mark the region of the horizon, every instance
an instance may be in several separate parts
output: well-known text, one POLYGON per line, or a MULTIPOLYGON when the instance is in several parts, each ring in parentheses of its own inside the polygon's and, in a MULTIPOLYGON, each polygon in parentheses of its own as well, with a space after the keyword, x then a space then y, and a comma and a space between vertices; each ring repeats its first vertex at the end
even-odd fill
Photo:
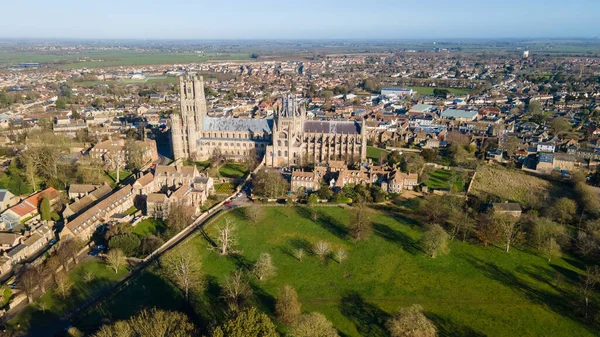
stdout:
POLYGON ((38 0, 31 0, 26 11, 16 1, 5 5, 5 13, 12 13, 0 23, 0 39, 173 40, 363 40, 367 39, 386 40, 455 39, 523 39, 592 38, 600 35, 600 30, 595 25, 595 13, 600 12, 600 2, 588 0, 563 1, 559 0, 534 0, 524 3, 517 0, 507 0, 502 3, 482 4, 475 0, 460 0, 450 3, 439 0, 431 0, 427 7, 412 3, 400 3, 389 0, 379 0, 368 6, 356 0, 325 2, 309 0, 301 5, 278 3, 273 0, 258 0, 252 3, 234 0, 217 3, 195 3, 188 0, 175 0, 169 3, 149 3, 136 0, 126 3, 109 0, 96 7, 88 7, 72 0, 50 3, 38 0))

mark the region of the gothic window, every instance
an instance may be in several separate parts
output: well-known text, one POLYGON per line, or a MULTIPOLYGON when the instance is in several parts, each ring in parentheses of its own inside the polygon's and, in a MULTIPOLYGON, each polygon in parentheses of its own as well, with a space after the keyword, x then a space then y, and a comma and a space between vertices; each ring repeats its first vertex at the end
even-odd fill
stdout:
POLYGON ((284 156, 287 157, 288 155, 288 151, 284 151, 284 156))
POLYGON ((278 156, 281 156, 281 151, 279 149, 278 154, 278 156))
POLYGON ((286 139, 285 144, 286 148, 288 146, 288 142, 286 139))
POLYGON ((278 146, 281 146, 281 142, 282 141, 278 140, 278 146))

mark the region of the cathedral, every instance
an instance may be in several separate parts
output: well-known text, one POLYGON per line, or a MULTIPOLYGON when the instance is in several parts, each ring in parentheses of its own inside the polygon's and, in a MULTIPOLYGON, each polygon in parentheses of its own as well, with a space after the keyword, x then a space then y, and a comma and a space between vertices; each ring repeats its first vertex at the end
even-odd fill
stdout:
POLYGON ((272 167, 299 166, 310 163, 319 163, 333 161, 360 162, 366 160, 366 129, 363 122, 347 121, 326 121, 306 120, 306 108, 292 95, 282 97, 282 107, 275 112, 273 118, 259 119, 222 118, 208 117, 202 77, 192 74, 185 74, 180 77, 180 114, 173 114, 171 118, 171 140, 174 159, 190 159, 200 161, 209 159, 216 150, 228 159, 241 160, 248 156, 254 156, 259 160, 264 160, 265 164, 272 167))

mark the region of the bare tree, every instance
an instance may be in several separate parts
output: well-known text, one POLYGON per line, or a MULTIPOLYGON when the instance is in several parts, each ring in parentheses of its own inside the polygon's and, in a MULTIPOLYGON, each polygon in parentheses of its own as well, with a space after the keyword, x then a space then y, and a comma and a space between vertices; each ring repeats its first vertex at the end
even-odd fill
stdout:
POLYGON ((584 313, 587 318, 590 301, 590 299, 594 293, 597 284, 600 280, 600 267, 596 266, 590 267, 589 265, 586 269, 585 274, 581 278, 579 287, 579 291, 581 295, 585 305, 584 309, 584 313))
POLYGON ((169 227, 174 229, 177 232, 179 232, 185 228, 192 224, 193 220, 194 211, 192 207, 188 205, 183 201, 178 201, 170 204, 168 208, 167 217, 166 221, 169 227))
POLYGON ((497 228, 502 240, 505 245, 505 251, 508 253, 512 242, 516 239, 520 232, 520 228, 518 225, 518 219, 513 216, 496 214, 493 217, 493 225, 497 228))
POLYGON ((58 260, 63 267, 64 271, 68 272, 69 270, 69 263, 72 257, 69 246, 68 244, 62 244, 57 251, 55 256, 56 256, 58 260), (62 249, 65 248, 67 249, 62 249))
POLYGON ((273 265, 272 260, 270 254, 266 253, 261 253, 258 260, 253 267, 253 272, 259 280, 267 279, 274 276, 277 268, 273 265))
POLYGON ((330 252, 330 247, 329 243, 323 241, 319 241, 314 247, 313 249, 315 254, 323 261, 326 259, 330 252))
POLYGON ((303 248, 296 248, 298 249, 294 250, 294 256, 301 262, 305 252, 303 248))
POLYGON ((297 320, 295 324, 290 328, 290 337, 312 337, 316 336, 323 337, 339 337, 338 333, 331 322, 322 314, 317 312, 314 312, 306 314, 302 314, 297 320))
POLYGON ((54 283, 56 283, 56 277, 57 269, 61 266, 61 262, 57 255, 56 254, 51 256, 46 260, 45 264, 49 272, 52 277, 54 283))
POLYGON ((284 285, 280 290, 279 295, 276 301, 275 306, 275 311, 278 319, 282 322, 289 325, 293 323, 297 320, 301 313, 301 304, 298 300, 297 293, 293 287, 289 285, 284 285))
POLYGON ((200 271, 201 267, 201 263, 192 251, 184 250, 179 250, 176 252, 168 255, 162 259, 164 269, 168 277, 184 292, 184 296, 186 300, 189 300, 189 293, 191 289, 199 288, 201 286, 202 276, 200 271))
POLYGON ((225 225, 221 226, 217 226, 218 235, 216 239, 221 255, 227 255, 232 248, 235 244, 236 240, 234 232, 235 228, 232 223, 232 219, 226 218, 225 221, 225 225))
POLYGON ((437 336, 437 329, 433 323, 422 313, 423 308, 420 305, 416 304, 409 307, 400 309, 398 313, 385 324, 391 336, 392 337, 404 337, 408 336, 431 337, 437 336))
POLYGON ((252 206, 246 207, 244 210, 245 216, 250 220, 255 223, 257 223, 262 217, 264 215, 263 208, 259 206, 254 205, 252 206))
POLYGON ((335 255, 336 258, 339 264, 340 264, 346 259, 348 255, 346 251, 342 248, 340 248, 336 250, 335 255))
POLYGON ((115 152, 111 152, 105 155, 106 156, 105 161, 109 162, 110 167, 116 171, 116 183, 118 184, 120 181, 120 173, 121 169, 125 167, 127 161, 126 154, 124 150, 118 150, 115 152))
POLYGON ((109 251, 106 256, 107 264, 116 272, 114 273, 118 273, 119 268, 125 263, 125 256, 123 252, 119 249, 118 248, 114 248, 109 251))
POLYGON ((350 231, 354 239, 358 241, 365 239, 368 237, 372 230, 372 225, 371 214, 367 206, 363 203, 357 203, 353 208, 353 213, 352 222, 350 226, 350 231))
POLYGON ((241 270, 235 270, 230 276, 226 277, 224 289, 223 296, 226 301, 228 306, 231 311, 236 312, 240 310, 246 299, 252 295, 252 289, 247 279, 244 274, 241 270))
POLYGON ((23 292, 27 295, 28 303, 33 303, 33 298, 34 290, 38 285, 38 277, 37 273, 33 267, 29 266, 25 266, 23 271, 18 278, 18 282, 19 288, 21 288, 23 292))
POLYGON ((42 294, 46 293, 46 287, 45 282, 49 272, 47 268, 42 264, 37 264, 39 265, 33 266, 34 271, 35 271, 38 283, 39 286, 42 293, 42 294))
POLYGON ((63 271, 63 272, 58 273, 56 277, 56 289, 57 293, 60 297, 64 299, 68 297, 71 291, 73 284, 69 277, 67 273, 63 271))

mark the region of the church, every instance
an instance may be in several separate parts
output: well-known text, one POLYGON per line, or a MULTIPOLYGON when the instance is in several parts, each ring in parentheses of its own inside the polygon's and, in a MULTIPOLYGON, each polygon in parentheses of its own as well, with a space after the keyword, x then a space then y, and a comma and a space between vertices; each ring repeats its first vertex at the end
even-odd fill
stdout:
POLYGON ((180 90, 180 114, 173 114, 171 118, 171 144, 175 160, 190 159, 198 161, 208 160, 216 150, 228 159, 242 160, 247 156, 255 156, 259 161, 264 160, 266 166, 277 167, 298 166, 310 163, 320 163, 332 161, 343 161, 350 163, 366 161, 366 129, 363 122, 351 121, 320 121, 307 119, 305 108, 293 94, 282 97, 282 108, 275 112, 273 118, 257 119, 223 118, 207 116, 207 109, 204 91, 203 79, 195 74, 184 74, 179 78, 180 90))

